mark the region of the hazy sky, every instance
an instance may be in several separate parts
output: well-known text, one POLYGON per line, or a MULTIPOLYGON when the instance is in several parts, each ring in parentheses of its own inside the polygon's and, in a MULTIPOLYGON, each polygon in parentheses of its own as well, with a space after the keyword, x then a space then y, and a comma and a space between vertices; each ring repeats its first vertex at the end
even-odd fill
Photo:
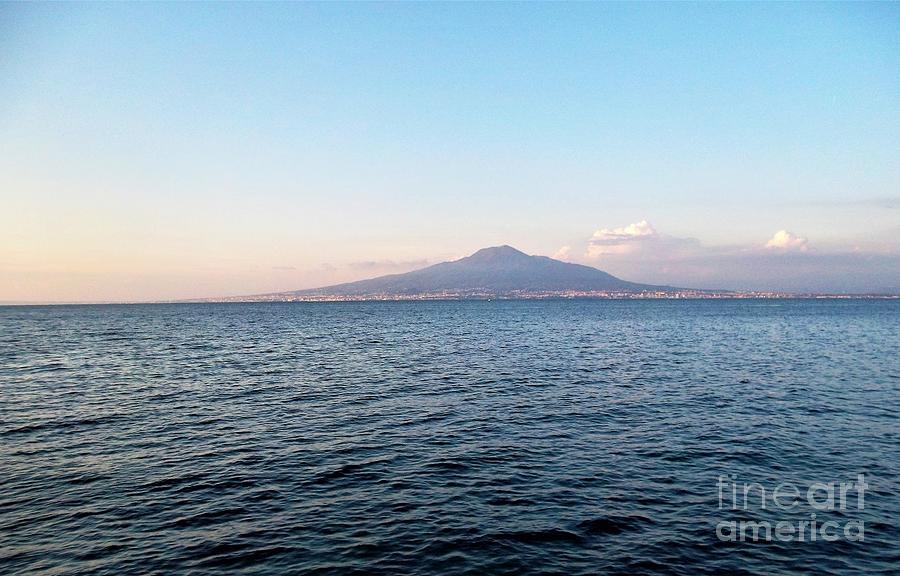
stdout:
POLYGON ((900 289, 900 4, 246 4, 5 4, 0 4, 0 301, 135 300, 252 293, 302 288, 419 267, 499 243, 593 265, 632 280, 706 287, 847 290, 900 289))

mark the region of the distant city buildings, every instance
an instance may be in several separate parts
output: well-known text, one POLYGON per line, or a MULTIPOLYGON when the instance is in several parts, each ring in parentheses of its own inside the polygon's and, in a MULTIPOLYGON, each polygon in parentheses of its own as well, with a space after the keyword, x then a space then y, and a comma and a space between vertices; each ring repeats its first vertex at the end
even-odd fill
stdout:
POLYGON ((348 295, 322 294, 302 294, 282 293, 248 296, 241 296, 202 300, 208 302, 343 302, 366 301, 429 301, 452 300, 537 300, 560 299, 612 299, 616 300, 633 299, 782 299, 807 298, 900 298, 896 295, 862 294, 828 294, 796 293, 765 291, 714 291, 683 289, 668 291, 582 291, 574 290, 552 291, 517 291, 501 292, 479 291, 458 291, 446 290, 408 294, 380 293, 348 295))

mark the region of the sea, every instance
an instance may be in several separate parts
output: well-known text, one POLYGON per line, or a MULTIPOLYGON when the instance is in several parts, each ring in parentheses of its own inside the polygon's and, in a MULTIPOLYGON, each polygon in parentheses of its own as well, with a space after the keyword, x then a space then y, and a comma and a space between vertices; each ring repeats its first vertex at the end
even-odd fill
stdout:
POLYGON ((686 574, 899 574, 900 563, 900 300, 850 299, 726 300, 576 300, 17 306, 0 307, 0 574, 686 574))

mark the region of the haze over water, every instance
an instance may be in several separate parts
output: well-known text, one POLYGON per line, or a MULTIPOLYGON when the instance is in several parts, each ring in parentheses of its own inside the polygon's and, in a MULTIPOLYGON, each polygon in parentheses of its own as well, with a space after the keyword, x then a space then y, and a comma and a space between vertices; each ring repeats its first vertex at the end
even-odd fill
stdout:
MULTIPOLYGON (((898 407, 900 403, 900 300, 550 301, 0 307, 0 536, 0 571, 7 573, 196 573, 403 573, 416 574, 555 573, 767 574, 789 572, 890 574, 900 560, 898 407), (865 509, 849 514, 865 522, 865 542, 726 543, 716 538, 716 523, 735 516, 718 508, 717 479, 721 474, 762 483, 854 480, 862 472, 869 483, 865 509)), ((751 518, 779 518, 773 511, 752 511, 751 518)), ((786 517, 809 518, 805 508, 786 517)), ((820 512, 820 520, 843 515, 820 512)))

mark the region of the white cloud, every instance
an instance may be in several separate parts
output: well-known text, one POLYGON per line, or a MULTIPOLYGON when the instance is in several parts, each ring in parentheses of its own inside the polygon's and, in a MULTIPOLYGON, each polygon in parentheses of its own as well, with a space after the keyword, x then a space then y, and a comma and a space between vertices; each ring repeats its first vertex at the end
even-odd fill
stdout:
POLYGON ((787 251, 806 251, 808 248, 808 239, 796 235, 786 230, 778 230, 773 236, 765 245, 765 248, 787 251))
POLYGON ((578 242, 570 242, 569 261, 594 266, 627 280, 675 286, 718 289, 779 290, 803 292, 851 292, 900 293, 900 229, 886 231, 881 243, 841 243, 811 248, 807 239, 784 230, 775 233, 769 241, 747 244, 706 245, 693 238, 672 236, 658 231, 644 221, 627 226, 600 230, 578 242))
POLYGON ((645 220, 617 228, 602 228, 594 232, 589 242, 585 256, 592 259, 599 258, 606 255, 614 255, 629 254, 639 250, 645 241, 657 239, 658 235, 657 231, 645 220))
POLYGON ((570 259, 571 253, 571 246, 566 245, 561 247, 552 257, 552 258, 565 261, 570 259))
POLYGON ((602 242, 609 241, 617 241, 628 240, 637 237, 653 236, 657 234, 656 230, 645 220, 618 228, 611 229, 603 228, 595 231, 592 237, 592 241, 598 241, 602 242))

